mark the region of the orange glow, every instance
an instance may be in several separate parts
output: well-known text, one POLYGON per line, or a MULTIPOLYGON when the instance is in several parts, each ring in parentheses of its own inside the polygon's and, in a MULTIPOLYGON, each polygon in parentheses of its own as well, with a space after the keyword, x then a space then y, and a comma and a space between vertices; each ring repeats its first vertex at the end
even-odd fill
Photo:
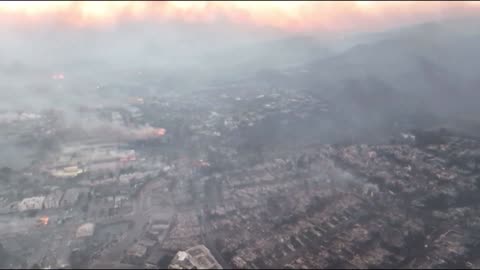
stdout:
POLYGON ((41 225, 48 225, 49 221, 49 217, 47 216, 43 216, 39 218, 38 221, 41 225))
POLYGON ((355 4, 358 6, 368 7, 372 7, 373 5, 377 3, 378 2, 372 1, 355 1, 355 4))
POLYGON ((210 167, 210 163, 209 163, 206 161, 199 159, 201 160, 197 160, 193 161, 193 165, 196 167, 210 167))
POLYGON ((62 73, 56 73, 54 74, 50 77, 54 80, 63 80, 64 78, 64 74, 62 73))
POLYGON ((136 156, 134 155, 128 155, 130 156, 120 158, 120 162, 125 163, 129 162, 130 161, 136 161, 136 156))
POLYGON ((288 30, 318 30, 331 31, 370 28, 423 19, 433 18, 440 15, 456 15, 480 11, 480 5, 474 1, 442 2, 388 1, 384 2, 368 1, 352 1, 346 2, 324 1, 189 1, 111 1, 1 1, 0 6, 0 16, 9 18, 13 21, 21 23, 36 23, 44 19, 50 20, 54 19, 66 24, 77 26, 113 25, 122 21, 151 19, 160 21, 173 20, 180 20, 190 22, 209 22, 221 19, 237 23, 270 26, 288 30))
POLYGON ((156 130, 156 135, 159 136, 164 136, 166 134, 166 130, 164 128, 160 128, 156 130))

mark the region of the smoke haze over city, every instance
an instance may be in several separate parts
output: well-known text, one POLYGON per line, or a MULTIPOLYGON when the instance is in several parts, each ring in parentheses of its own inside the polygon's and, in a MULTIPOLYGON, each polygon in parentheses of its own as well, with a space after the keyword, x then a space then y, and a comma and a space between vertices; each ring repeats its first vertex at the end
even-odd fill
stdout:
POLYGON ((480 3, 473 1, 34 1, 1 1, 0 10, 0 80, 0 268, 29 269, 49 268, 250 269, 289 268, 480 268, 478 254, 480 167, 480 78, 480 33, 480 3))

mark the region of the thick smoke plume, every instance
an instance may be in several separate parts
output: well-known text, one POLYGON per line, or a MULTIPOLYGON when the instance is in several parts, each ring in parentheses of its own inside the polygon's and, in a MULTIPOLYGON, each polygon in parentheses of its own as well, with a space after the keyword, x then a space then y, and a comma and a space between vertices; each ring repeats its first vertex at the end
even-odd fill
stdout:
POLYGON ((104 124, 104 125, 96 127, 87 131, 97 139, 102 139, 115 140, 120 142, 142 140, 156 139, 165 135, 166 133, 165 129, 161 128, 155 128, 150 126, 146 126, 138 128, 128 128, 123 126, 110 124, 104 124))
POLYGON ((166 134, 166 130, 162 128, 156 128, 149 125, 146 125, 138 127, 129 127, 119 124, 106 121, 101 119, 89 118, 85 120, 80 117, 76 117, 78 118, 66 119, 65 126, 69 138, 74 138, 78 137, 80 139, 90 138, 94 140, 105 141, 127 142, 131 141, 155 139, 161 138, 166 134))

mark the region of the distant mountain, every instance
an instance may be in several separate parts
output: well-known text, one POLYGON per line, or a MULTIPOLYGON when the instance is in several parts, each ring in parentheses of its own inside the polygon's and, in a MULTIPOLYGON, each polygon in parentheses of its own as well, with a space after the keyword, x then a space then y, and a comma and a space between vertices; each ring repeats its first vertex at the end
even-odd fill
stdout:
MULTIPOLYGON (((480 54, 478 48, 480 44, 480 34, 459 31, 451 25, 435 24, 423 24, 415 28, 407 29, 385 39, 374 43, 358 45, 342 54, 326 59, 321 59, 307 64, 304 68, 309 71, 304 77, 317 78, 318 81, 336 81, 344 79, 360 79, 370 76, 374 76, 398 85, 408 84, 406 88, 413 88, 424 87, 434 81, 426 72, 431 68, 438 69, 433 72, 442 72, 450 79, 465 81, 476 79, 480 65, 480 61, 476 60, 480 54), (419 81, 411 81, 416 76, 419 81)), ((408 91, 408 89, 401 90, 408 91)))
POLYGON ((329 49, 325 48, 321 41, 308 36, 291 36, 280 39, 270 40, 264 42, 260 42, 251 45, 227 50, 217 56, 229 57, 227 59, 223 58, 228 64, 228 59, 232 59, 235 65, 247 65, 245 64, 260 66, 281 68, 287 66, 300 64, 310 60, 313 58, 323 58, 330 54, 329 49))
POLYGON ((206 66, 211 68, 217 71, 216 76, 220 73, 225 80, 238 78, 239 75, 247 77, 266 70, 271 70, 276 71, 303 64, 314 59, 323 58, 332 55, 331 51, 327 48, 321 40, 304 35, 295 35, 263 41, 259 41, 246 45, 220 50, 207 54, 203 58, 206 66))
POLYGON ((335 100, 339 107, 349 108, 348 114, 357 117, 363 114, 383 120, 389 115, 398 115, 420 112, 442 119, 449 119, 451 123, 458 123, 466 119, 473 120, 480 115, 480 108, 478 101, 480 97, 480 81, 478 77, 480 66, 480 35, 475 29, 480 29, 480 20, 468 18, 421 24, 375 35, 379 40, 374 42, 359 44, 344 52, 330 57, 318 59, 295 69, 290 70, 284 80, 278 79, 278 85, 289 84, 335 100))

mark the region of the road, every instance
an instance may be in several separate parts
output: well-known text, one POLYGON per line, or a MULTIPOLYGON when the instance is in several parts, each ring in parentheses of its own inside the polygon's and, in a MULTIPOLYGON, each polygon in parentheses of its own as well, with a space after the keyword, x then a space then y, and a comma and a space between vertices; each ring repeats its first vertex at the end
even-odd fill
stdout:
MULTIPOLYGON (((200 222, 201 234, 202 241, 221 266, 225 269, 232 269, 232 266, 226 261, 218 250, 216 246, 215 240, 213 236, 209 234, 207 228, 208 224, 206 220, 205 214, 202 208, 200 203, 198 203, 196 208, 197 214, 200 218, 200 222)), ((211 198, 214 200, 218 199, 219 198, 213 197, 211 198)), ((217 202, 213 202, 214 204, 217 202)))
POLYGON ((133 226, 127 233, 126 237, 122 239, 113 247, 108 250, 98 259, 95 261, 102 262, 113 262, 118 261, 124 256, 124 252, 131 246, 134 244, 136 239, 140 239, 149 221, 150 214, 152 209, 149 203, 151 191, 157 188, 165 183, 155 181, 150 181, 140 191, 137 197, 133 202, 133 209, 131 213, 117 218, 110 219, 105 223, 112 223, 122 221, 132 221, 133 226))
MULTIPOLYGON (((124 252, 131 246, 133 245, 136 239, 140 239, 150 219, 150 214, 161 212, 170 217, 174 215, 171 209, 167 211, 164 209, 153 209, 150 200, 152 191, 164 184, 163 182, 155 181, 147 183, 140 191, 137 197, 133 202, 133 209, 131 213, 127 215, 112 218, 102 223, 107 224, 122 221, 130 221, 133 223, 133 227, 127 233, 126 237, 120 240, 116 245, 105 252, 100 258, 96 260, 96 263, 109 262, 107 263, 117 262, 124 256, 124 252)), ((218 261, 224 269, 230 269, 231 265, 225 261, 219 251, 217 250, 214 237, 208 234, 206 229, 207 223, 200 204, 196 204, 199 206, 196 209, 201 218, 200 222, 202 233, 201 232, 202 239, 205 244, 210 250, 212 254, 218 261)))

